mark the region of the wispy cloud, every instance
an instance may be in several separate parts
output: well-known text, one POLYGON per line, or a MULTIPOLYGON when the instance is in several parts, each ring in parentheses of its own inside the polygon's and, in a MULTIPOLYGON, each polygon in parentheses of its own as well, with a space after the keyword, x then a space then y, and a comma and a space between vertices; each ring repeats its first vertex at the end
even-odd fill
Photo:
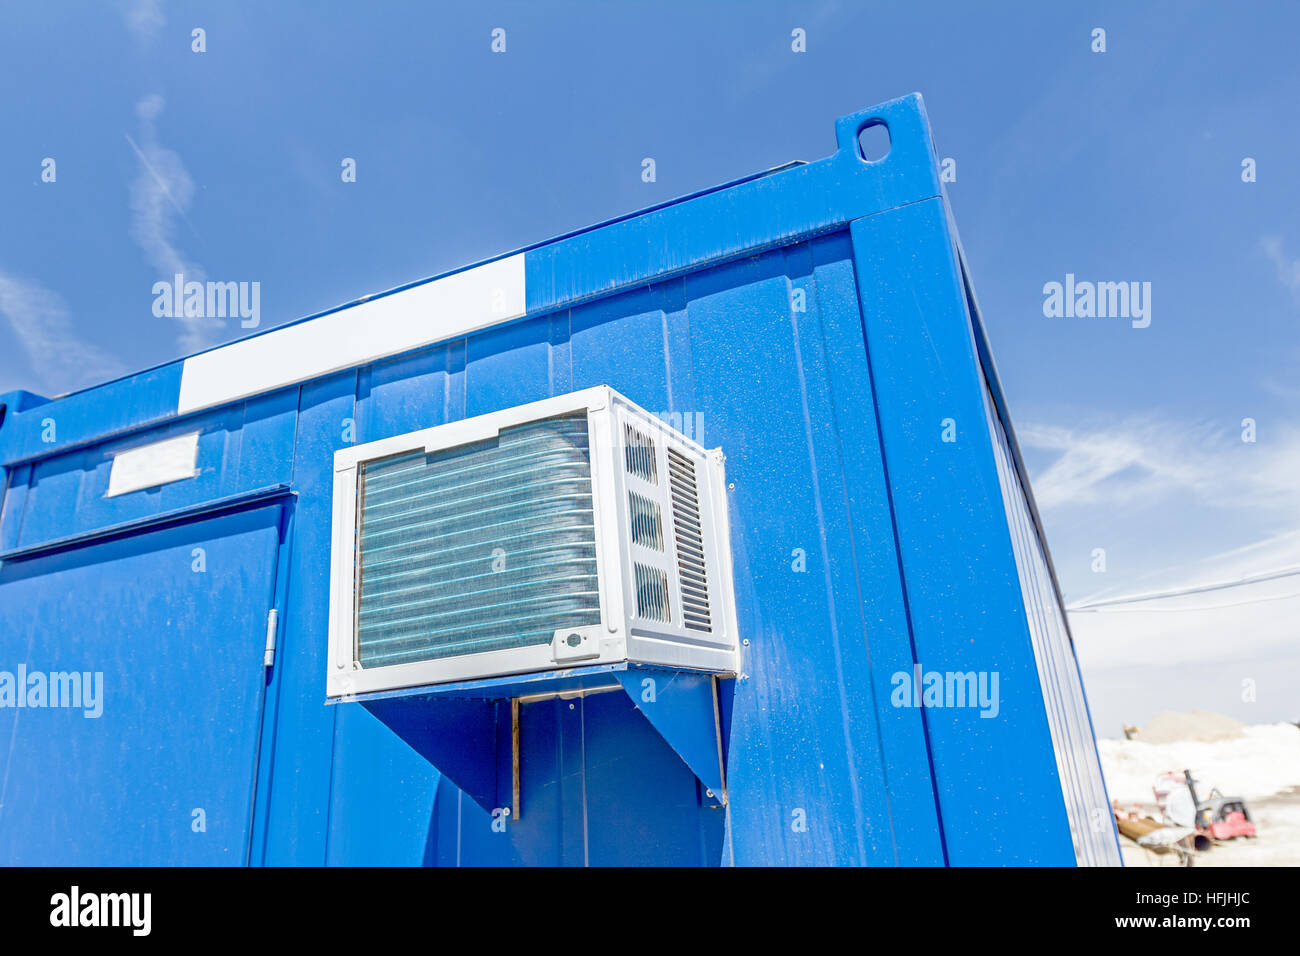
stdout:
POLYGON ((12 331, 22 349, 35 380, 32 387, 51 393, 60 393, 115 377, 124 371, 123 364, 114 356, 81 338, 76 334, 64 303, 58 295, 35 283, 0 272, 0 313, 12 331))
POLYGON ((120 7, 128 28, 142 40, 151 40, 158 32, 165 22, 161 0, 121 0, 120 7))
POLYGON ((1300 562, 1300 439, 1300 429, 1266 421, 1252 443, 1243 442, 1240 430, 1149 419, 1114 422, 1104 427, 1028 426, 1019 431, 1023 447, 1052 460, 1031 475, 1031 482, 1057 551, 1076 572, 1068 586, 1084 601, 1240 578, 1300 562), (1119 566, 1099 577, 1091 564, 1091 549, 1111 543, 1122 557, 1119 566), (1078 555, 1088 555, 1088 563, 1080 566, 1078 555))
POLYGON ((1300 299, 1300 258, 1292 258, 1285 252, 1281 238, 1275 236, 1264 238, 1261 242, 1261 246, 1265 254, 1275 267, 1278 280, 1295 295, 1300 299))
POLYGON ((1075 506, 1144 506, 1180 494, 1188 494, 1203 504, 1217 507, 1284 511, 1300 517, 1300 485, 1293 476, 1300 470, 1300 432, 1289 427, 1253 444, 1242 443, 1240 430, 1211 425, 1134 419, 1097 428, 1033 425, 1017 430, 1023 446, 1054 456, 1052 462, 1031 478, 1035 496, 1044 511, 1075 506), (1243 449, 1251 454, 1248 461, 1243 459, 1243 449))
MULTIPOLYGON (((204 282, 206 278, 203 268, 184 253, 177 238, 178 225, 182 223, 194 233, 186 213, 194 194, 194 184, 178 153, 159 144, 157 133, 157 120, 164 106, 164 98, 154 93, 139 100, 136 109, 140 122, 139 141, 127 134, 126 139, 138 159, 139 171, 131 186, 132 236, 144 251, 149 262, 158 272, 161 280, 170 282, 176 274, 184 274, 186 281, 204 282)), ((184 353, 200 351, 223 339, 223 322, 209 318, 174 318, 180 327, 179 344, 184 353)))
MULTIPOLYGON (((1030 479, 1053 538, 1054 558, 1078 568, 1094 546, 1105 545, 1115 560, 1108 574, 1076 573, 1074 582, 1084 601, 1236 581, 1300 563, 1300 431, 1265 421, 1254 444, 1242 442, 1240 430, 1231 426, 1181 422, 1151 416, 1091 425, 1021 427, 1020 442, 1034 457, 1048 460, 1030 479)), ((1295 651, 1295 623, 1300 604, 1297 578, 1289 577, 1090 612, 1071 613, 1071 625, 1096 727, 1103 736, 1118 736, 1122 724, 1144 722, 1159 710, 1211 709, 1254 723, 1293 718, 1294 695, 1285 692, 1300 673, 1300 660, 1295 651), (1259 687, 1258 695, 1243 696, 1244 681, 1259 687)))

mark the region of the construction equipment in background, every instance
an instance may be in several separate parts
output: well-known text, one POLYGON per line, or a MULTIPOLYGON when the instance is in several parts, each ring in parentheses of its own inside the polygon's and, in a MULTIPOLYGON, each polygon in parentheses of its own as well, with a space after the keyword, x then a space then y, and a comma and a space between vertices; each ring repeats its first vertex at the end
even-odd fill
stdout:
POLYGON ((1141 848, 1160 855, 1177 854, 1181 866, 1193 866, 1197 854, 1209 851, 1213 844, 1211 839, 1193 827, 1169 825, 1147 816, 1140 816, 1136 807, 1126 812, 1120 809, 1116 802, 1111 802, 1117 828, 1122 836, 1132 841, 1141 848))
POLYGON ((1213 840, 1222 841, 1239 837, 1257 837, 1257 832, 1244 798, 1224 796, 1217 788, 1211 789, 1207 799, 1201 801, 1196 792, 1196 780, 1191 771, 1186 769, 1182 771, 1167 771, 1159 775, 1153 789, 1157 804, 1166 822, 1170 825, 1195 828, 1198 832, 1213 840))

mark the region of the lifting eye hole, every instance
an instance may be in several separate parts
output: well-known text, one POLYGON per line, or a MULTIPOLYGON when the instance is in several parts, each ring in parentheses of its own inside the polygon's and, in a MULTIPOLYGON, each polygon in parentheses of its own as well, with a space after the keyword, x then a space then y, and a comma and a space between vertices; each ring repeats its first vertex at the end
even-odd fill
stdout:
POLYGON ((891 140, 888 127, 883 121, 869 121, 859 132, 857 138, 860 158, 867 162, 872 163, 880 162, 888 155, 891 145, 891 140))

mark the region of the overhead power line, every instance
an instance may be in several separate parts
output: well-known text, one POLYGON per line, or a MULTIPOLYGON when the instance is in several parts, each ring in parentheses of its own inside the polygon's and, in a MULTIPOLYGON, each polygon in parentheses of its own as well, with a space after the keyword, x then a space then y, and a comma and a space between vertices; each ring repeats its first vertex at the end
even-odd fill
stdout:
MULTIPOLYGON (((1087 612, 1125 605, 1195 594, 1206 593, 1300 575, 1300 565, 1255 574, 1232 580, 1168 590, 1131 595, 1097 601, 1084 601, 1066 606, 1067 610, 1087 612)), ((1181 610, 1212 609, 1216 607, 1227 607, 1285 598, 1293 595, 1269 595, 1228 604, 1209 606, 1202 608, 1187 608, 1149 609, 1174 611, 1181 610)))

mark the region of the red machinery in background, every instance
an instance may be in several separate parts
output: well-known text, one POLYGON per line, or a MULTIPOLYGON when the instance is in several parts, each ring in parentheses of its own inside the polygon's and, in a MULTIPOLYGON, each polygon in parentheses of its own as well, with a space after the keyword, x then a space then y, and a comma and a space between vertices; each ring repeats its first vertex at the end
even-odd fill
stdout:
POLYGON ((1196 780, 1189 769, 1181 771, 1167 771, 1159 775, 1153 790, 1157 804, 1166 822, 1176 826, 1193 827, 1199 832, 1217 840, 1225 840, 1237 837, 1255 837, 1257 833, 1244 798, 1224 796, 1217 788, 1211 790, 1207 799, 1199 800, 1196 790, 1196 780))

